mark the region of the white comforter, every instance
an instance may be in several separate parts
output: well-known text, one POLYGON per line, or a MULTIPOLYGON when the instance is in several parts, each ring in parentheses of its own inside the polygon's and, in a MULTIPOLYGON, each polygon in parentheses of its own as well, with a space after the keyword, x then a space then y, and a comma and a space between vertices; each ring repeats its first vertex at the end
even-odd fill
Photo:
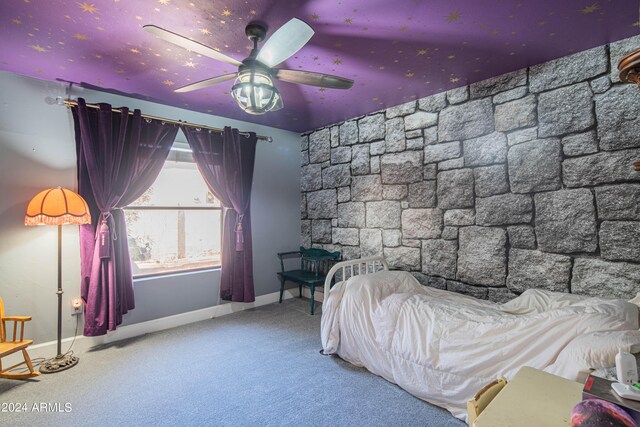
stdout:
POLYGON ((370 371, 400 386, 417 397, 447 409, 457 418, 466 419, 466 402, 480 388, 500 375, 510 378, 524 365, 542 369, 552 364, 560 351, 576 336, 593 331, 638 329, 638 308, 622 300, 607 300, 530 289, 510 302, 501 305, 450 292, 422 286, 408 272, 384 271, 373 274, 356 276, 334 286, 323 305, 321 334, 324 353, 336 354, 352 364, 365 367, 370 371))

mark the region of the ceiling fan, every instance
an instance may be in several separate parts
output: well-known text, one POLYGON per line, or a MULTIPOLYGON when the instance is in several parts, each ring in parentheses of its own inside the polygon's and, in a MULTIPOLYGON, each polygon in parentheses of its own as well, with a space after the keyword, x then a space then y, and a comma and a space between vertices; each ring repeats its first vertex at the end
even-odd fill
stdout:
POLYGON ((258 43, 264 39, 267 31, 266 27, 259 23, 250 23, 245 30, 246 35, 253 43, 253 48, 249 56, 241 62, 210 47, 154 25, 143 25, 144 30, 164 40, 188 50, 238 67, 237 72, 210 78, 175 89, 174 92, 187 92, 200 89, 229 80, 236 79, 232 89, 232 95, 242 109, 251 114, 260 114, 281 109, 283 105, 282 99, 272 80, 276 79, 292 83, 337 89, 350 89, 354 82, 346 78, 308 71, 273 68, 293 55, 305 45, 314 34, 313 29, 300 19, 293 18, 281 27, 258 49, 258 43))

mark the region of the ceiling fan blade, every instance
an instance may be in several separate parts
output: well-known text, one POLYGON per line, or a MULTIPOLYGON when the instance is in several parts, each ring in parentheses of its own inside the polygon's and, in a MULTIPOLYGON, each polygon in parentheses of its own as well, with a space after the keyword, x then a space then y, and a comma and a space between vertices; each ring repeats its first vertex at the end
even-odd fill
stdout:
POLYGON ((314 33, 313 29, 307 24, 299 19, 293 18, 277 30, 264 44, 257 55, 256 59, 269 67, 274 67, 294 54, 304 46, 310 39, 314 33))
POLYGON ((232 73, 207 79, 191 84, 175 89, 174 92, 180 93, 193 91, 207 87, 222 82, 234 79, 237 75, 237 73, 232 73))
POLYGON ((294 83, 334 89, 350 89, 353 85, 354 81, 346 78, 320 73, 298 70, 278 69, 276 70, 275 78, 284 81, 294 83))
POLYGON ((205 45, 154 25, 144 25, 143 28, 145 31, 173 44, 188 50, 222 62, 237 66, 241 65, 241 62, 205 45))

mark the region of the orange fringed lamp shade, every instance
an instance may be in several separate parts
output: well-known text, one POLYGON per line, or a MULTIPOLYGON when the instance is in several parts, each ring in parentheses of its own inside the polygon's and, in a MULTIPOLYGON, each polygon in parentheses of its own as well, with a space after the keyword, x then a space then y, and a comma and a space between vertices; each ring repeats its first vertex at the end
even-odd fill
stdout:
POLYGON ((36 225, 90 224, 91 220, 89 209, 85 200, 78 194, 66 188, 57 187, 42 191, 35 196, 28 205, 25 217, 25 225, 29 226, 36 225))

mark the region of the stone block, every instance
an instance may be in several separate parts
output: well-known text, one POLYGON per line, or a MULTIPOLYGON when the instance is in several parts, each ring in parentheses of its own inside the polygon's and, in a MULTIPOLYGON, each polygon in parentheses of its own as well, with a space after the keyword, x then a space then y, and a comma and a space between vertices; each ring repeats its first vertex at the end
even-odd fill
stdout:
POLYGON ((370 168, 369 145, 367 144, 361 144, 353 146, 352 150, 351 173, 354 175, 365 175, 370 173, 370 168))
POLYGON ((590 258, 576 258, 574 262, 573 272, 571 286, 572 293, 610 298, 619 298, 627 300, 633 298, 640 290, 640 265, 623 262, 612 262, 590 258))
POLYGON ((387 185, 383 184, 383 200, 402 200, 406 198, 408 193, 408 189, 406 184, 397 185, 399 184, 387 185))
POLYGON ((506 277, 506 231, 500 228, 492 228, 471 226, 459 228, 459 247, 458 256, 457 279, 472 284, 490 286, 504 286, 506 277))
POLYGON ((485 97, 497 94, 501 92, 508 91, 517 87, 527 85, 527 70, 525 68, 481 81, 470 85, 470 91, 472 99, 485 97))
POLYGON ((617 150, 638 147, 640 147, 640 112, 640 104, 638 101, 638 88, 634 85, 627 84, 611 88, 608 92, 595 96, 596 114, 598 125, 598 135, 600 142, 599 146, 601 150, 617 150))
POLYGON ((402 238, 402 234, 400 230, 392 229, 386 229, 382 231, 383 243, 385 247, 397 247, 401 245, 402 238))
POLYGON ((422 286, 428 286, 433 288, 442 289, 446 289, 446 279, 439 277, 431 276, 418 272, 410 272, 422 286))
POLYGON ((575 85, 561 88, 539 94, 538 99, 538 136, 543 137, 568 134, 585 130, 589 128, 595 124, 595 118, 593 114, 593 107, 592 92, 588 83, 584 82, 575 85))
POLYGON ((406 149, 409 150, 416 150, 423 149, 424 145, 424 139, 421 137, 418 138, 406 139, 406 149))
POLYGON ((474 169, 475 193, 477 197, 487 197, 499 194, 506 193, 509 189, 507 178, 507 174, 506 165, 496 165, 492 166, 480 167, 474 169))
POLYGON ((458 237, 458 229, 457 227, 449 226, 445 226, 442 231, 441 238, 445 240, 456 240, 458 237))
POLYGON ((599 187, 595 189, 597 209, 599 219, 604 220, 633 220, 640 221, 640 184, 619 184, 614 185, 599 187))
POLYGON ((440 237, 442 231, 443 221, 443 212, 439 209, 417 208, 410 208, 402 211, 401 217, 402 231, 402 235, 404 239, 435 239, 440 237))
POLYGON ((420 248, 421 246, 421 241, 417 239, 402 239, 402 246, 417 248, 420 248))
POLYGON ((443 161, 438 163, 438 169, 442 171, 456 169, 460 169, 464 167, 464 158, 456 158, 458 159, 454 159, 443 161))
POLYGON ((301 191, 305 192, 318 190, 322 188, 322 172, 320 164, 310 164, 301 168, 301 191))
POLYGON ((448 280, 446 282, 446 289, 449 291, 458 293, 470 296, 479 299, 487 299, 488 289, 484 287, 474 286, 464 283, 456 281, 448 280))
POLYGON ((359 237, 359 229, 355 228, 336 228, 338 227, 332 229, 332 244, 338 244, 352 246, 356 246, 360 244, 359 237))
MULTIPOLYGON (((413 130, 407 130, 405 131, 405 135, 406 139, 412 139, 419 138, 423 136, 423 129, 415 129, 413 130)), ((406 126, 406 118, 405 120, 405 128, 406 126)))
POLYGON ((339 131, 339 126, 332 126, 330 129, 330 146, 333 148, 338 147, 340 144, 339 131))
POLYGON ((444 214, 444 225, 449 226, 460 226, 475 225, 475 213, 474 209, 453 209, 451 210, 447 210, 444 214))
POLYGON ((351 201, 367 201, 382 200, 382 184, 380 175, 364 175, 362 176, 353 176, 351 184, 351 201))
POLYGON ((358 133, 360 142, 368 142, 385 139, 385 117, 383 113, 379 113, 364 117, 358 121, 358 133))
POLYGON ((300 196, 300 205, 301 219, 306 219, 307 217, 307 212, 306 195, 305 193, 301 193, 300 196))
POLYGON ((302 220, 301 223, 301 245, 307 248, 312 246, 312 241, 311 220, 302 220))
POLYGON ((402 117, 395 117, 397 118, 390 119, 385 122, 385 127, 386 131, 385 138, 385 152, 390 153, 404 151, 406 147, 405 136, 404 121, 402 117))
POLYGON ((422 152, 418 151, 407 151, 399 153, 387 154, 381 156, 381 173, 382 183, 387 184, 406 184, 421 181, 423 178, 423 174, 422 152))
POLYGON ((405 131, 419 129, 423 129, 432 126, 437 125, 438 119, 438 114, 424 111, 418 111, 414 113, 404 117, 404 121, 405 131))
POLYGON ((304 150, 300 152, 301 158, 301 166, 305 166, 309 164, 309 154, 308 150, 304 150))
POLYGON ((507 140, 505 134, 498 132, 465 141, 463 143, 465 166, 479 166, 505 162, 507 153, 507 140))
POLYGON ((348 202, 338 204, 337 212, 338 226, 348 228, 354 227, 357 228, 365 228, 365 206, 363 202, 348 202))
POLYGON ((434 144, 438 142, 437 126, 434 126, 423 130, 425 144, 434 144))
POLYGON ((495 110, 495 127, 496 131, 509 131, 515 129, 535 126, 536 122, 536 110, 537 104, 535 95, 528 95, 530 96, 502 104, 496 105, 495 110))
POLYGON ((335 188, 329 190, 320 190, 307 193, 307 209, 308 217, 312 219, 329 219, 337 216, 337 197, 335 188))
POLYGON ((422 98, 418 101, 418 109, 429 112, 438 112, 443 109, 446 105, 446 94, 444 92, 422 98))
POLYGON ((412 113, 416 111, 416 101, 411 101, 406 103, 392 107, 388 108, 386 111, 386 115, 387 119, 398 117, 405 116, 412 113))
POLYGON ((423 171, 423 176, 425 180, 436 180, 437 174, 437 168, 436 164, 429 164, 424 166, 423 171))
POLYGON ((322 178, 323 188, 327 189, 332 188, 342 187, 350 185, 351 181, 351 176, 349 164, 340 164, 338 165, 330 166, 322 170, 322 178))
POLYGON ((536 239, 534 229, 532 226, 526 225, 519 225, 515 226, 511 226, 507 227, 508 236, 510 245, 512 248, 527 249, 536 249, 536 239))
POLYGON ((576 156, 594 153, 598 151, 598 142, 595 130, 565 137, 561 140, 563 152, 566 156, 576 156))
POLYGON ((453 89, 447 91, 446 94, 449 104, 459 104, 468 100, 469 98, 469 91, 468 86, 465 86, 453 89))
POLYGON ((414 183, 408 185, 408 195, 407 199, 411 208, 415 208, 436 207, 436 181, 421 181, 414 183))
POLYGON ((493 103, 497 105, 500 104, 522 98, 528 94, 528 89, 525 85, 521 87, 519 87, 500 93, 496 94, 493 98, 493 103))
POLYGON ((343 246, 340 248, 335 250, 340 250, 342 255, 342 260, 347 260, 358 259, 362 257, 361 254, 361 248, 358 246, 343 246))
POLYGON ((350 201, 351 197, 351 188, 349 187, 342 187, 337 189, 337 199, 338 203, 346 202, 350 201))
POLYGON ((455 279, 457 259, 457 242, 452 240, 444 240, 439 239, 435 240, 424 240, 422 243, 422 272, 431 276, 438 276, 450 279, 455 279))
POLYGON ((588 50, 530 67, 530 74, 529 72, 530 83, 529 88, 531 92, 540 92, 580 82, 597 76, 607 71, 607 57, 606 46, 600 46, 588 50))
POLYGON ((532 220, 533 208, 532 200, 530 195, 522 195, 507 193, 508 194, 497 195, 485 198, 476 198, 476 224, 485 226, 506 225, 524 223, 528 223, 532 220))
POLYGON ((340 135, 340 142, 342 146, 349 145, 353 145, 359 143, 358 136, 358 125, 355 120, 347 121, 340 125, 339 129, 340 135))
POLYGON ((640 263, 640 221, 603 221, 600 227, 600 234, 599 232, 601 255, 603 259, 611 260, 630 261, 640 263))
POLYGON ((301 149, 302 151, 310 149, 309 148, 309 135, 302 135, 300 140, 301 142, 301 149))
POLYGON ((603 93, 607 91, 611 88, 612 84, 609 76, 604 76, 590 81, 590 85, 593 92, 597 94, 603 93))
POLYGON ((465 140, 488 134, 494 131, 494 127, 493 106, 490 98, 487 98, 470 101, 460 105, 449 106, 440 112, 438 128, 438 141, 445 142, 455 140, 465 140))
POLYGON ((528 289, 538 288, 556 292, 569 292, 569 285, 572 265, 571 258, 563 255, 551 254, 533 250, 515 249, 512 248, 509 253, 509 274, 507 278, 507 287, 514 292, 521 293, 528 289))
POLYGON ((383 251, 385 257, 389 265, 390 269, 405 270, 420 270, 420 248, 402 247, 394 247, 396 248, 385 247, 383 251))
POLYGON ((400 203, 396 201, 374 201, 366 203, 366 228, 392 228, 399 229, 401 226, 401 212, 400 203))
POLYGON ((379 256, 383 256, 382 231, 379 229, 366 229, 362 228, 364 229, 360 229, 360 239, 361 255, 362 257, 379 256))
POLYGON ((535 206, 535 228, 539 249, 546 252, 572 253, 581 252, 594 252, 597 248, 596 218, 593 197, 592 193, 587 189, 575 189, 573 190, 561 190, 552 192, 536 194, 534 198, 535 206))
POLYGON ((424 147, 424 163, 434 163, 439 162, 445 160, 452 159, 460 157, 461 153, 460 142, 456 141, 447 143, 435 144, 428 145, 424 147))
POLYGON ((640 158, 640 149, 630 149, 611 152, 602 152, 577 158, 565 159, 562 165, 563 171, 563 182, 568 187, 580 187, 613 183, 624 181, 640 181, 640 175, 634 169, 633 163, 640 158))
POLYGON ((328 128, 324 128, 309 135, 309 159, 310 163, 319 163, 330 160, 330 151, 331 147, 330 142, 330 131, 328 128))
POLYGON ((345 146, 339 146, 331 149, 331 164, 338 164, 347 163, 351 162, 351 147, 345 146))
POLYGON ((518 144, 536 139, 537 139, 537 127, 531 127, 533 128, 524 129, 511 132, 507 135, 507 141, 509 146, 517 145, 518 144))
POLYGON ((331 243, 332 235, 332 225, 331 220, 311 220, 311 238, 313 243, 331 243))
POLYGON ((561 188, 561 163, 562 159, 560 142, 556 139, 540 139, 527 142, 510 147, 508 154, 508 167, 511 191, 517 193, 523 193, 553 190, 561 188))
POLYGON ((370 173, 373 174, 380 174, 381 169, 380 166, 380 156, 371 156, 370 159, 370 173))
POLYGON ((468 208, 474 206, 474 186, 473 171, 469 169, 454 170, 439 172, 437 176, 437 194, 438 206, 442 209, 449 209, 468 208))
POLYGON ((370 143, 370 154, 371 156, 384 154, 385 152, 386 145, 384 140, 380 140, 382 141, 378 141, 370 143))

